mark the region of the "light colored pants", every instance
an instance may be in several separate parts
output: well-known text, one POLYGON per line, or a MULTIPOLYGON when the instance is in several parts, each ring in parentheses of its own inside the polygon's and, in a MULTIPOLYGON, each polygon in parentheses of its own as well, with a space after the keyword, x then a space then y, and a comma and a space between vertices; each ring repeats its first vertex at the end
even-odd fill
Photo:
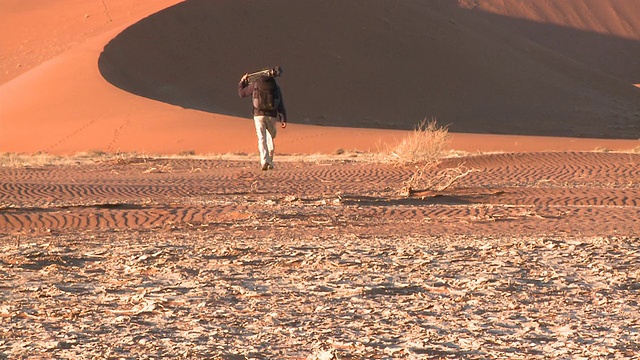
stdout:
POLYGON ((255 127, 258 139, 258 146, 259 148, 261 165, 273 165, 274 145, 274 141, 277 131, 276 125, 277 117, 265 116, 254 116, 255 127))

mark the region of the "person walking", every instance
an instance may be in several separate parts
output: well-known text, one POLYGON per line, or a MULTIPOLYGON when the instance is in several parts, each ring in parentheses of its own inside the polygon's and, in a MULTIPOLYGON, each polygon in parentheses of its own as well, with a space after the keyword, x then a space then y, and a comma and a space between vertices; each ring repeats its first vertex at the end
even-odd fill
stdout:
POLYGON ((287 117, 281 90, 273 77, 280 74, 280 69, 277 68, 278 72, 263 71, 262 74, 255 77, 251 77, 252 74, 245 73, 240 80, 238 87, 238 93, 240 97, 252 97, 253 114, 260 156, 261 169, 266 171, 274 168, 273 162, 274 152, 274 140, 277 134, 276 121, 280 119, 282 129, 286 128, 287 122, 287 117))

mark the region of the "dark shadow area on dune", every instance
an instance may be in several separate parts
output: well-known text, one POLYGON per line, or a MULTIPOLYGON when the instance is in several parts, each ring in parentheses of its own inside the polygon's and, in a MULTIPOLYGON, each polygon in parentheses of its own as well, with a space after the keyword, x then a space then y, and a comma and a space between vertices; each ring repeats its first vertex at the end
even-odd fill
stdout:
POLYGON ((99 59, 99 68, 106 80, 118 87, 135 94, 187 108, 244 117, 250 117, 250 101, 236 96, 237 81, 243 73, 275 65, 284 67, 284 75, 279 79, 291 122, 339 126, 411 129, 425 117, 436 118, 440 124, 450 124, 450 130, 456 132, 640 139, 640 90, 632 86, 632 82, 640 82, 640 67, 629 68, 640 59, 640 42, 593 33, 462 9, 453 0, 409 1, 359 0, 330 0, 314 2, 294 0, 259 1, 255 0, 188 0, 142 20, 122 32, 106 46, 99 59), (562 52, 573 41, 577 49, 562 52), (608 52, 627 50, 619 56, 608 52))

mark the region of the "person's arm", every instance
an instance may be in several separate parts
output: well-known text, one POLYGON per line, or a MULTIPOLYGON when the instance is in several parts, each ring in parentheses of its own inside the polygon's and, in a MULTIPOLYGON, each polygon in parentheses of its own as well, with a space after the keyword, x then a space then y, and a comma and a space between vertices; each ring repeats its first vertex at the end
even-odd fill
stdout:
POLYGON ((286 109, 284 103, 283 97, 279 85, 278 87, 278 91, 280 96, 280 100, 279 105, 277 111, 278 111, 278 115, 280 119, 282 128, 285 128, 287 124, 287 118, 286 109))
POLYGON ((247 78, 247 74, 245 74, 240 80, 238 84, 238 95, 241 97, 247 97, 251 95, 254 89, 254 87, 253 83, 249 83, 248 79, 247 78))

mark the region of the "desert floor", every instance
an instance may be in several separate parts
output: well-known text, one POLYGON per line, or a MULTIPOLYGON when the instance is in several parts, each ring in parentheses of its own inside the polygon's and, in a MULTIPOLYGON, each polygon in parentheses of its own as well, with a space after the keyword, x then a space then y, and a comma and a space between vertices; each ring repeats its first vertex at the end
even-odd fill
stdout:
POLYGON ((350 1, 244 0, 28 0, 0 0, 0 359, 77 358, 95 359, 182 358, 249 359, 538 358, 631 358, 640 353, 640 265, 640 2, 634 0, 535 1, 504 0, 350 1), (283 65, 282 86, 289 114, 289 126, 278 133, 276 170, 263 172, 257 167, 255 134, 248 99, 237 98, 236 83, 243 73, 274 65, 283 65), (452 152, 428 176, 460 168, 470 172, 443 191, 415 187, 409 197, 402 190, 417 168, 387 164, 377 156, 403 139, 425 117, 449 128, 452 152), (279 21, 262 24, 266 16, 279 21))
POLYGON ((218 158, 109 157, 47 165, 8 164, 0 169, 0 228, 1 328, 0 355, 7 358, 145 358, 170 357, 327 359, 404 358, 537 358, 634 356, 640 349, 638 302, 640 251, 640 155, 636 153, 589 152, 471 154, 447 159, 440 167, 475 169, 445 191, 401 196, 400 191, 415 169, 374 162, 365 153, 330 157, 280 157, 276 170, 261 172, 254 157, 218 158))

